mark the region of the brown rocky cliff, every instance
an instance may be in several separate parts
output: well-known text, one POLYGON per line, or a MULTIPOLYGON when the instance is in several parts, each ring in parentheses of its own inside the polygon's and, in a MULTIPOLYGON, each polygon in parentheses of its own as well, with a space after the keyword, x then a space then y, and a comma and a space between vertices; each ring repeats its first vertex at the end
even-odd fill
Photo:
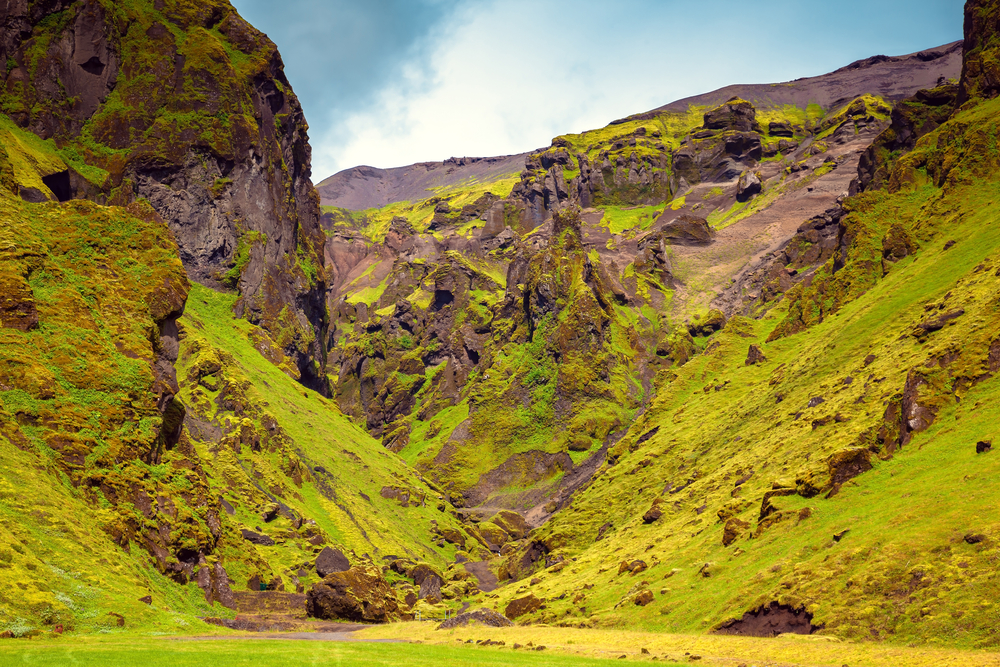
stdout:
POLYGON ((311 154, 303 112, 283 73, 283 63, 272 41, 244 21, 227 1, 156 0, 152 4, 57 0, 41 3, 12 0, 0 8, 0 55, 8 64, 2 92, 2 109, 19 125, 74 151, 98 171, 72 167, 67 172, 69 186, 62 198, 89 198, 101 203, 126 204, 139 198, 147 199, 175 233, 186 270, 192 279, 217 288, 234 286, 242 296, 236 313, 266 329, 275 345, 288 359, 286 367, 306 385, 327 392, 323 376, 325 328, 323 236, 319 223, 319 200, 311 182, 311 154))
POLYGON ((978 97, 991 98, 1000 94, 1000 3, 996 0, 968 0, 965 6, 964 43, 965 55, 960 86, 959 105, 972 98, 978 97))

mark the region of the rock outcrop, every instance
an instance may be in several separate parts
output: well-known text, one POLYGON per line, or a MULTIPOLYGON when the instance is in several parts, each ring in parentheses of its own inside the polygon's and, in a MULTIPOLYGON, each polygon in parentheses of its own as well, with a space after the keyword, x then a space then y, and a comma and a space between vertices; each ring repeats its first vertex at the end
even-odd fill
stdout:
POLYGON ((329 620, 345 620, 359 622, 384 623, 400 619, 399 602, 392 587, 379 575, 372 570, 359 566, 344 572, 336 572, 329 575, 310 589, 307 601, 307 612, 312 617, 329 620))
POLYGON ((673 173, 671 190, 676 193, 682 193, 692 186, 701 183, 729 182, 738 179, 746 170, 754 167, 763 156, 762 130, 756 119, 756 110, 750 102, 734 97, 724 104, 705 113, 702 127, 686 137, 681 146, 672 156, 673 173))
POLYGON ((310 181, 310 151, 303 112, 284 75, 282 61, 272 41, 245 22, 225 0, 196 4, 169 0, 153 5, 60 0, 45 3, 11 2, 5 8, 0 57, 6 61, 4 108, 14 121, 44 138, 54 138, 81 158, 69 163, 54 191, 59 199, 86 198, 102 203, 127 204, 140 198, 149 201, 175 234, 188 276, 204 284, 237 288, 241 296, 237 313, 264 327, 287 362, 282 365, 312 388, 327 392, 323 368, 325 356, 323 237, 319 224, 319 201, 310 181))
POLYGON ((1000 47, 997 42, 997 38, 1000 33, 1000 23, 997 18, 1000 13, 1000 4, 995 0, 967 0, 965 7, 964 38, 964 56, 958 101, 959 106, 971 99, 977 98, 990 99, 1000 94, 1000 47))

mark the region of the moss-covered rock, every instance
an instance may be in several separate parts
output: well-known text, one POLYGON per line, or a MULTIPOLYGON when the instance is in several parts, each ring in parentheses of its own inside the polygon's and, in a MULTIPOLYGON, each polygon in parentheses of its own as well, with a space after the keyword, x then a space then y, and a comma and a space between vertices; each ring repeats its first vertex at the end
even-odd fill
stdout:
POLYGON ((392 587, 378 574, 373 570, 358 566, 344 572, 336 572, 329 575, 310 589, 307 599, 307 611, 310 616, 320 619, 383 623, 399 620, 400 616, 399 602, 392 587))
POLYGON ((285 77, 278 50, 266 36, 245 22, 227 1, 168 0, 161 3, 89 0, 13 6, 7 18, 16 29, 8 31, 6 85, 0 99, 0 108, 20 126, 59 144, 61 167, 47 166, 41 175, 62 174, 58 195, 43 185, 36 188, 44 198, 83 198, 124 205, 144 198, 173 230, 189 275, 205 284, 232 284, 242 293, 237 313, 262 326, 290 359, 290 370, 308 386, 326 393, 326 380, 320 371, 325 360, 324 261, 318 199, 309 180, 310 152, 303 113, 285 77))

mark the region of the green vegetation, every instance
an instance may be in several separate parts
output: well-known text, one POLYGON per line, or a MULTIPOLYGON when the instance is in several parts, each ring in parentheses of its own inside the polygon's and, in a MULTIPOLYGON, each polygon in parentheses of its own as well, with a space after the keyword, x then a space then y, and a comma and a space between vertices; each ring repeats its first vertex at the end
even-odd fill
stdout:
MULTIPOLYGON (((395 500, 381 497, 381 487, 398 483, 413 489, 416 494, 430 495, 430 491, 401 460, 382 449, 370 436, 342 416, 335 403, 303 388, 275 365, 260 363, 260 330, 232 315, 235 298, 194 284, 183 321, 186 337, 177 371, 188 378, 181 396, 203 419, 239 425, 240 451, 232 453, 212 442, 196 443, 195 448, 203 457, 216 459, 220 474, 209 482, 218 494, 231 498, 231 503, 248 509, 277 499, 297 509, 345 549, 361 553, 415 553, 424 561, 439 562, 443 557, 430 542, 430 520, 444 524, 452 520, 436 509, 436 503, 401 509, 395 500), (222 395, 255 407, 241 416, 216 407, 213 400, 222 395), (240 477, 240 468, 262 474, 270 493, 264 494, 247 480, 236 488, 231 481, 240 477), (222 366, 209 383, 198 379, 204 367, 222 366), (275 441, 267 434, 271 423, 276 423, 283 437, 275 441), (259 438, 272 444, 259 453, 250 443, 259 438), (332 479, 315 472, 317 465, 332 472, 332 479)), ((280 563, 285 570, 311 557, 312 544, 289 540, 263 555, 274 567, 280 563)), ((281 531, 285 525, 281 519, 270 530, 281 531)))
MULTIPOLYGON (((165 227, 142 220, 148 212, 138 205, 126 209, 101 207, 88 202, 29 204, 0 196, 0 282, 7 307, 13 302, 18 318, 5 309, 0 325, 0 490, 0 586, 9 593, 0 600, 0 626, 14 634, 30 634, 60 623, 68 629, 95 633, 115 626, 109 611, 121 613, 150 628, 171 631, 190 624, 194 616, 209 613, 200 589, 178 587, 154 570, 143 550, 124 551, 116 544, 118 522, 131 510, 113 506, 97 488, 106 483, 109 495, 124 478, 156 476, 164 487, 189 485, 185 472, 156 467, 162 416, 157 409, 152 364, 156 354, 149 340, 157 322, 182 305, 188 286, 174 243, 165 227), (149 593, 159 601, 156 610, 137 601, 149 593), (80 485, 85 478, 97 485, 80 485)), ((188 504, 178 496, 176 508, 187 512, 188 504)))
MULTIPOLYGON (((529 159, 526 173, 432 189, 425 198, 361 212, 327 209, 333 229, 360 233, 346 277, 323 266, 323 246, 285 204, 299 241, 263 274, 264 296, 255 299, 189 284, 172 236, 147 200, 116 208, 81 200, 57 204, 42 178, 72 168, 101 201, 132 202, 131 167, 202 161, 205 192, 222 199, 234 184, 208 167, 210 158, 232 163, 253 143, 273 180, 291 194, 287 144, 299 116, 286 84, 274 80, 275 48, 220 1, 101 0, 124 64, 115 87, 90 118, 74 118, 75 101, 53 98, 39 82, 55 56, 48 50, 84 9, 77 3, 40 21, 0 101, 0 253, 0 635, 0 661, 169 664, 327 662, 350 664, 601 664, 622 658, 686 664, 699 660, 922 665, 986 660, 981 654, 936 651, 933 643, 978 650, 1000 646, 997 455, 990 451, 1000 423, 1000 233, 995 214, 1000 193, 999 100, 971 99, 949 118, 907 101, 902 108, 922 135, 909 153, 884 134, 876 152, 877 186, 847 200, 829 262, 776 261, 768 277, 800 281, 728 318, 702 307, 723 275, 755 253, 752 241, 674 249, 654 225, 665 209, 697 211, 733 191, 673 173, 672 154, 702 123, 706 109, 696 107, 559 138, 529 159), (383 578, 406 603, 401 613, 526 603, 520 627, 437 630, 418 622, 365 629, 365 638, 417 638, 424 645, 249 643, 245 639, 167 640, 156 635, 206 634, 201 618, 236 613, 219 605, 235 591, 303 591, 319 582, 314 560, 328 544, 383 578), (810 623, 819 637, 759 640, 709 636, 745 614, 775 603, 810 623), (555 184, 560 202, 502 201, 509 233, 483 238, 484 216, 502 198, 542 182, 555 184), (314 290, 317 325, 280 292, 293 283, 314 290), (563 200, 587 170, 595 212, 563 200), (414 602, 415 566, 438 573, 414 602), (326 313, 320 299, 328 275, 339 281, 326 313), (56 138, 45 142, 18 126, 51 128, 56 138), (497 507, 529 510, 535 529, 497 507), (908 648, 850 643, 874 640, 912 645, 908 648), (424 235, 400 251, 397 240, 424 235)), ((768 156, 792 133, 799 162, 763 165, 773 176, 755 199, 708 215, 716 230, 744 219, 844 164, 815 158, 849 133, 889 121, 889 105, 865 95, 836 109, 764 108, 757 119, 768 156)), ((223 284, 235 287, 270 239, 243 223, 223 284)), ((995 38, 972 50, 981 73, 995 75, 995 38)), ((704 154, 735 134, 724 131, 690 140, 704 154)), ((817 248, 806 227, 791 249, 817 248)))
MULTIPOLYGON (((25 662, 35 665, 63 665, 69 663, 83 666, 116 664, 126 667, 199 667, 207 662, 222 667, 249 665, 266 667, 294 664, 335 664, 343 667, 396 666, 433 667, 444 664, 460 667, 564 667, 594 667, 619 664, 610 658, 602 659, 548 652, 498 650, 489 648, 428 645, 401 643, 377 643, 247 640, 204 640, 152 639, 141 637, 115 638, 100 640, 72 640, 33 642, 29 645, 0 646, 0 661, 25 662)), ((669 667, 680 663, 661 663, 669 667)))
MULTIPOLYGON (((428 192, 428 198, 414 202, 397 202, 378 208, 356 211, 329 206, 322 207, 324 212, 334 215, 334 228, 342 228, 360 231, 370 240, 376 242, 383 241, 393 219, 402 216, 417 232, 425 232, 433 219, 435 207, 442 202, 447 202, 454 213, 459 213, 465 207, 474 206, 487 194, 501 199, 509 196, 512 188, 521 178, 515 173, 482 182, 473 179, 446 187, 438 187, 428 192)), ((462 233, 468 236, 477 225, 466 224, 462 229, 462 233)))
POLYGON ((607 206, 604 210, 604 218, 602 222, 606 223, 608 231, 613 234, 623 234, 630 230, 638 229, 644 231, 650 228, 662 212, 662 204, 658 206, 644 206, 629 207, 607 206))
POLYGON ((228 271, 223 274, 223 283, 231 287, 235 287, 242 276, 243 272, 250 260, 250 254, 253 247, 258 246, 265 247, 267 244, 267 235, 254 229, 240 234, 236 250, 233 257, 233 265, 228 271))

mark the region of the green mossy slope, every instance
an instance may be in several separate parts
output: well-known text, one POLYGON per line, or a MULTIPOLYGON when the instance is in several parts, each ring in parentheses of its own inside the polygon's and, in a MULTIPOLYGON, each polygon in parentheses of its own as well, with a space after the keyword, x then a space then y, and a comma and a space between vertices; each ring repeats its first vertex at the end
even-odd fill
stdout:
MULTIPOLYGON (((265 585, 274 590, 299 591, 319 578, 313 566, 317 553, 330 544, 342 548, 353 561, 401 557, 443 568, 458 548, 442 536, 461 529, 435 493, 404 463, 344 418, 335 405, 296 382, 279 367, 283 356, 261 329, 232 315, 237 296, 214 292, 188 283, 172 233, 145 201, 114 208, 86 201, 27 203, 17 196, 28 186, 44 194, 41 177, 61 159, 53 141, 42 140, 1 120, 0 184, 0 457, 0 632, 21 636, 62 625, 66 631, 117 631, 121 627, 176 631, 198 622, 194 616, 228 616, 234 593, 265 585), (243 530, 257 534, 253 544, 243 530)), ((466 551, 475 553, 477 540, 470 534, 466 551)))
POLYGON ((531 592, 549 601, 535 620, 576 624, 626 624, 688 632, 705 632, 773 601, 806 610, 823 632, 854 638, 996 646, 997 585, 995 566, 1000 528, 992 510, 1000 499, 989 481, 996 473, 995 453, 977 454, 977 442, 998 441, 1000 348, 996 325, 1000 317, 1000 235, 997 137, 1000 100, 973 105, 922 139, 893 171, 894 190, 867 193, 847 202, 845 246, 813 280, 758 321, 735 318, 667 384, 661 385, 651 406, 609 456, 611 462, 585 491, 533 536, 550 561, 568 559, 539 574, 541 583, 507 591, 501 601, 531 592), (890 251, 901 233, 917 251, 901 258, 890 251), (748 346, 759 345, 767 359, 748 365, 748 346), (635 604, 637 592, 652 591, 651 604, 635 604))
MULTIPOLYGON (((442 564, 454 555, 454 546, 437 548, 431 524, 454 528, 455 519, 439 510, 440 498, 405 463, 340 414, 336 404, 314 392, 306 390, 265 360, 255 346, 257 328, 231 315, 234 298, 195 284, 181 323, 182 343, 178 367, 182 386, 181 396, 195 421, 197 431, 191 436, 196 452, 213 475, 212 490, 237 507, 236 519, 250 528, 263 524, 255 509, 278 501, 291 511, 263 530, 279 542, 273 564, 295 572, 300 562, 309 561, 314 549, 308 538, 319 533, 346 550, 379 558, 391 555, 442 564), (288 533, 297 516, 315 521, 316 529, 288 533), (216 440, 198 437, 215 427, 225 435, 216 440), (406 490, 411 500, 404 504, 392 493, 394 489, 406 490)), ((260 548, 261 555, 271 562, 268 548, 260 548)))

